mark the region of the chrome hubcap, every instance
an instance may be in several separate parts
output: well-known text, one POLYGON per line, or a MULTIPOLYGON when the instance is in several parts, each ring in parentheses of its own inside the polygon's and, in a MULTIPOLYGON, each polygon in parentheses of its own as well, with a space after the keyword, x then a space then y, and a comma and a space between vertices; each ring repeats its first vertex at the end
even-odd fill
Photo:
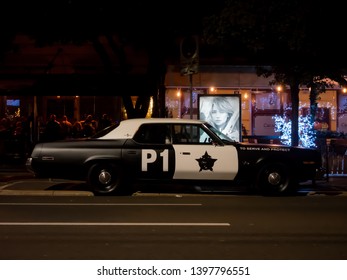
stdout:
POLYGON ((275 172, 271 173, 270 173, 268 177, 268 182, 273 185, 278 185, 280 183, 281 179, 281 177, 279 173, 275 172))
POLYGON ((99 175, 99 182, 106 185, 110 183, 111 179, 111 174, 106 170, 102 170, 99 175))

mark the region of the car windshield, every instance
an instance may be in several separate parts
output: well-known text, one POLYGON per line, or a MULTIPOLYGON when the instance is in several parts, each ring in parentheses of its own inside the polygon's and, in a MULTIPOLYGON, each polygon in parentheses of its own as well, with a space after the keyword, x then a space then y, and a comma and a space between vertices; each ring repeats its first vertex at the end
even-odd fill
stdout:
POLYGON ((228 143, 233 142, 231 143, 237 142, 231 139, 227 136, 214 127, 208 123, 205 123, 205 126, 211 131, 219 138, 225 143, 228 143))

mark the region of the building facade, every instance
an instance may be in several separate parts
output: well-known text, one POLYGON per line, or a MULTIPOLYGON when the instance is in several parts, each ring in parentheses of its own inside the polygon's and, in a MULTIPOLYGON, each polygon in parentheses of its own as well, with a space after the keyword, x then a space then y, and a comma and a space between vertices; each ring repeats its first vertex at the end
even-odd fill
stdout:
MULTIPOLYGON (((165 81, 166 92, 165 97, 166 116, 176 118, 199 118, 199 95, 240 95, 241 121, 244 134, 258 136, 276 136, 274 116, 282 116, 290 107, 290 88, 280 88, 276 85, 270 86, 271 78, 258 77, 254 67, 248 66, 200 66, 198 73, 191 75, 182 75, 178 66, 169 66, 165 81)), ((29 116, 34 112, 44 123, 52 112, 60 118, 66 114, 70 120, 82 120, 85 115, 92 114, 95 118, 99 118, 105 113, 109 114, 116 122, 125 117, 121 97, 109 95, 85 96, 80 92, 81 96, 61 96, 53 95, 41 96, 15 95, 1 96, 1 115, 20 116, 29 116)), ((318 97, 318 111, 316 117, 318 129, 347 133, 347 95, 341 87, 337 86, 329 89, 318 97)), ((299 99, 299 114, 304 115, 309 114, 310 103, 309 98, 309 89, 301 88, 299 99)))
MULTIPOLYGON (((197 118, 199 109, 198 106, 199 95, 206 94, 216 95, 233 94, 238 94, 241 98, 241 121, 247 135, 268 136, 279 135, 275 130, 275 121, 273 117, 277 115, 280 116, 286 113, 290 108, 290 89, 280 87, 276 85, 270 86, 271 77, 267 78, 257 76, 255 67, 249 66, 200 66, 199 72, 190 77, 181 75, 178 67, 172 65, 168 70, 166 81, 167 92, 166 93, 166 105, 169 115, 173 117, 184 118, 197 118), (191 116, 189 108, 193 106, 192 114, 191 116)), ((318 107, 316 117, 317 125, 317 129, 336 131, 342 133, 347 133, 347 95, 344 90, 336 84, 336 87, 327 89, 326 92, 320 94, 317 101, 318 107)), ((309 88, 301 88, 299 95, 299 111, 300 115, 308 115, 310 106, 309 93, 309 88)))

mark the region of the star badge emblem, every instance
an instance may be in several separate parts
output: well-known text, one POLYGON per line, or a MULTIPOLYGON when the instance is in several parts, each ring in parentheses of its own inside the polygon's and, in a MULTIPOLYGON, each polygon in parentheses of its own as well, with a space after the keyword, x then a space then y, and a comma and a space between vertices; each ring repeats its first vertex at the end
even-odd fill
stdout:
POLYGON ((199 172, 201 172, 203 170, 208 170, 213 171, 214 162, 218 159, 213 159, 207 152, 206 150, 205 153, 205 154, 198 159, 195 159, 198 161, 200 168, 199 172))

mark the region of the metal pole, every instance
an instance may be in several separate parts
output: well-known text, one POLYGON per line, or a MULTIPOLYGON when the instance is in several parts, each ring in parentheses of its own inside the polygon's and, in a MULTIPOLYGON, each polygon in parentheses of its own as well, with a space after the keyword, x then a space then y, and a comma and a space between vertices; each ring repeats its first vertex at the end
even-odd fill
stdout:
POLYGON ((93 108, 93 118, 95 118, 96 110, 96 98, 97 97, 93 96, 94 101, 93 108))
POLYGON ((190 84, 190 119, 193 119, 193 83, 192 79, 193 75, 192 73, 189 74, 190 84))
POLYGON ((35 94, 33 101, 33 106, 32 123, 31 121, 32 128, 30 133, 31 135, 31 144, 34 143, 36 143, 39 139, 39 131, 38 114, 37 101, 37 97, 35 94))

